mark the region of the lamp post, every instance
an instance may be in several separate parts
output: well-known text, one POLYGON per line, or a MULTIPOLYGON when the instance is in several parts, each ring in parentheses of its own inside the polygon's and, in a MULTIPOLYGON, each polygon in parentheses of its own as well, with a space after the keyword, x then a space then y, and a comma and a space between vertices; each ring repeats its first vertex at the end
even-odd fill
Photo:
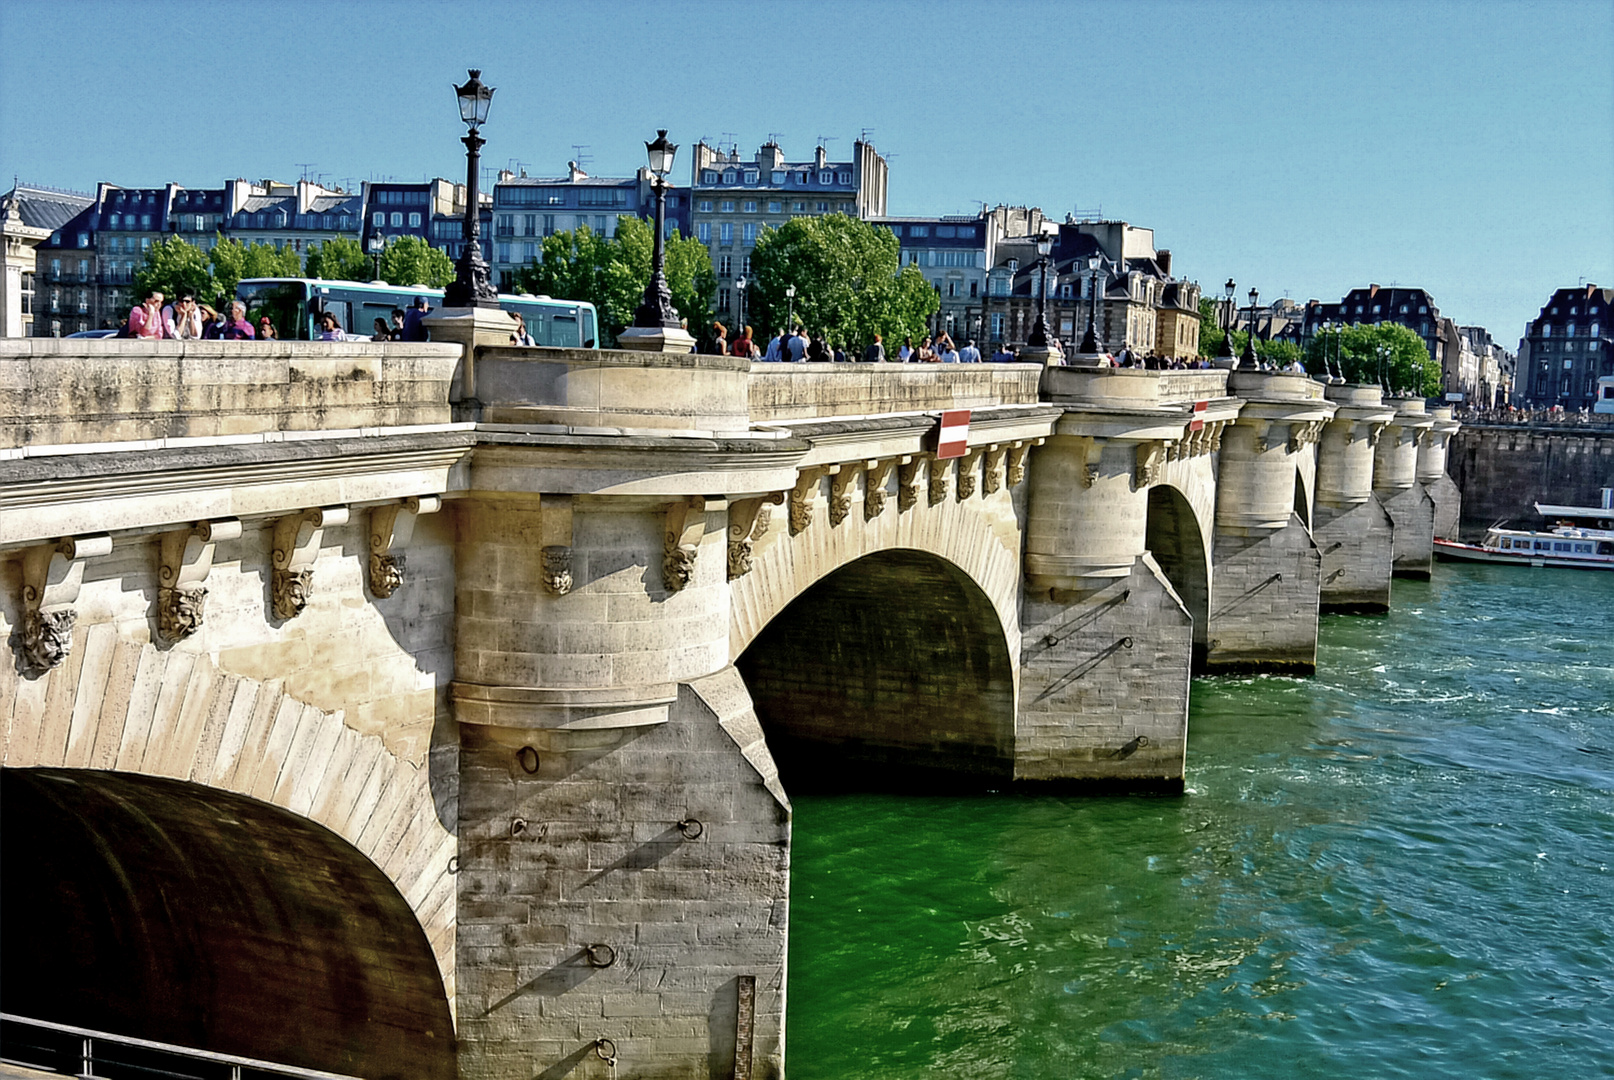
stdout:
POLYGON ((1231 332, 1234 321, 1233 299, 1236 291, 1236 282, 1230 277, 1224 286, 1223 298, 1224 302, 1221 306, 1220 311, 1222 318, 1222 327, 1225 332, 1231 332))
POLYGON ((745 306, 745 291, 748 285, 747 279, 742 275, 735 280, 736 296, 736 306, 737 310, 736 321, 737 326, 743 326, 746 311, 745 306))
POLYGON ((444 306, 451 308, 498 308, 497 292, 490 283, 488 267, 482 256, 480 245, 480 210, 479 171, 480 151, 486 141, 479 136, 479 128, 486 120, 494 89, 480 82, 480 69, 469 69, 469 81, 455 89, 462 121, 468 125, 468 134, 462 140, 467 149, 467 204, 463 227, 464 247, 456 266, 456 277, 445 291, 444 306))
POLYGON ((1250 303, 1250 322, 1246 344, 1239 357, 1241 368, 1246 362, 1258 371, 1262 366, 1254 348, 1254 344, 1256 329, 1256 312, 1259 295, 1258 290, 1252 287, 1248 295, 1250 303))
POLYGON ((1039 266, 1041 273, 1038 312, 1037 319, 1028 335, 1026 344, 1029 349, 1048 349, 1048 329, 1046 320, 1047 279, 1048 257, 1052 249, 1053 238, 1044 232, 1036 239, 1036 247, 1040 257, 1039 266))
POLYGON ((379 266, 380 257, 386 246, 384 237, 379 233, 372 233, 367 243, 368 251, 373 261, 373 280, 380 281, 379 266))
POLYGON ((1096 310, 1100 292, 1099 283, 1102 272, 1101 265, 1103 259, 1095 252, 1087 258, 1087 266, 1089 281, 1089 317, 1085 333, 1078 351, 1082 355, 1095 356, 1101 354, 1103 350, 1096 331, 1096 310))
POLYGON ((664 249, 666 178, 671 170, 677 147, 666 139, 666 129, 659 129, 657 139, 645 144, 656 200, 652 274, 634 318, 633 327, 637 329, 680 329, 679 313, 673 307, 664 269, 665 253, 664 249))
POLYGON ((787 286, 785 290, 785 294, 787 298, 787 329, 793 331, 795 328, 793 312, 793 302, 796 295, 796 289, 793 284, 787 286))

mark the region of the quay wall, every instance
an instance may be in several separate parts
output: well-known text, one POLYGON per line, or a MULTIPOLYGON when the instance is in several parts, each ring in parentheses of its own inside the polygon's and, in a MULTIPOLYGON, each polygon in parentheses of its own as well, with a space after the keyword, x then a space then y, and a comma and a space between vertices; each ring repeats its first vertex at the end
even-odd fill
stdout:
POLYGON ((1614 486, 1614 425, 1567 429, 1554 426, 1467 424, 1453 436, 1447 471, 1462 494, 1461 537, 1479 538, 1489 526, 1504 519, 1519 524, 1537 523, 1534 502, 1589 506, 1599 505, 1602 488, 1614 486))

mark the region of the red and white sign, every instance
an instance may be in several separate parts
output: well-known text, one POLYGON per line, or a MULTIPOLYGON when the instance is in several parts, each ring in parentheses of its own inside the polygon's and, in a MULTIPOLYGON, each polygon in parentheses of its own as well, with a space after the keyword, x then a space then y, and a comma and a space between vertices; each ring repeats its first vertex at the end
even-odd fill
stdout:
POLYGON ((1208 400, 1195 401, 1193 408, 1194 417, 1189 426, 1189 431, 1196 432, 1203 430, 1204 426, 1204 420, 1201 414, 1207 410, 1208 404, 1208 400))
POLYGON ((941 459, 958 458, 964 456, 968 440, 970 409, 943 411, 938 432, 937 457, 941 459))

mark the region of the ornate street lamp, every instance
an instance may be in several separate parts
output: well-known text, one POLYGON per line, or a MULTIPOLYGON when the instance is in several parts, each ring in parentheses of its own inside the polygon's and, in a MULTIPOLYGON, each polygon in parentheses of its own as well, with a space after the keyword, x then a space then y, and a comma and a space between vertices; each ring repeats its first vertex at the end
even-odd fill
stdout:
POLYGON ((480 69, 469 69, 469 81, 455 89, 462 120, 469 128, 468 134, 462 140, 467 149, 467 204, 462 233, 465 243, 456 267, 456 277, 445 291, 444 306, 451 308, 498 308, 498 296, 489 279, 489 269, 481 254, 479 172, 480 150, 485 143, 479 134, 479 128, 486 121, 494 89, 480 82, 480 69))
POLYGON ((635 315, 633 327, 646 329, 659 328, 678 329, 680 325, 679 314, 673 306, 664 271, 664 247, 666 179, 671 170, 677 147, 666 139, 666 129, 659 129, 657 140, 645 143, 656 203, 652 275, 635 315))
POLYGON ((737 326, 743 326, 746 312, 745 303, 745 291, 749 283, 743 275, 735 279, 736 297, 736 307, 737 311, 736 320, 737 326))
POLYGON ((1239 358, 1241 367, 1247 363, 1257 370, 1261 370, 1261 363, 1254 349, 1254 343, 1256 331, 1256 313, 1259 295, 1258 290, 1252 287, 1249 292, 1250 310, 1250 324, 1246 344, 1239 358))
POLYGON ((785 292, 787 299, 788 308, 787 321, 787 329, 793 331, 795 328, 793 313, 793 302, 796 295, 796 289, 793 284, 786 287, 785 292))
POLYGON ((1090 295, 1089 316, 1085 333, 1078 351, 1084 355, 1093 356, 1102 353, 1103 349, 1097 335, 1096 326, 1096 310, 1100 294, 1099 282, 1102 272, 1100 255, 1095 252, 1088 257, 1087 262, 1090 295))
POLYGON ((1223 297, 1224 302, 1221 306, 1222 323, 1224 331, 1231 331, 1234 321, 1233 299, 1236 291, 1236 282, 1230 277, 1225 284, 1223 297))
POLYGON ((384 236, 379 233, 372 233, 367 243, 368 251, 373 261, 373 280, 380 281, 379 262, 386 245, 384 236))
POLYGON ((1026 344, 1028 348, 1041 349, 1048 349, 1048 329, 1046 321, 1047 275, 1049 257, 1053 244, 1053 238, 1045 232, 1037 236, 1036 247, 1040 257, 1041 283, 1037 319, 1028 336, 1026 344))

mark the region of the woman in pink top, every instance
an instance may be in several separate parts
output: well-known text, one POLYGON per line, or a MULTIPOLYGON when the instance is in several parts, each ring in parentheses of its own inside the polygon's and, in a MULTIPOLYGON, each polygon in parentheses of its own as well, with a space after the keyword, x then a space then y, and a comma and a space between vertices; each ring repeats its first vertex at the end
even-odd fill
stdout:
POLYGON ((162 339, 165 335, 162 318, 163 292, 153 291, 146 298, 142 305, 131 310, 128 323, 129 332, 131 337, 150 339, 162 339))

